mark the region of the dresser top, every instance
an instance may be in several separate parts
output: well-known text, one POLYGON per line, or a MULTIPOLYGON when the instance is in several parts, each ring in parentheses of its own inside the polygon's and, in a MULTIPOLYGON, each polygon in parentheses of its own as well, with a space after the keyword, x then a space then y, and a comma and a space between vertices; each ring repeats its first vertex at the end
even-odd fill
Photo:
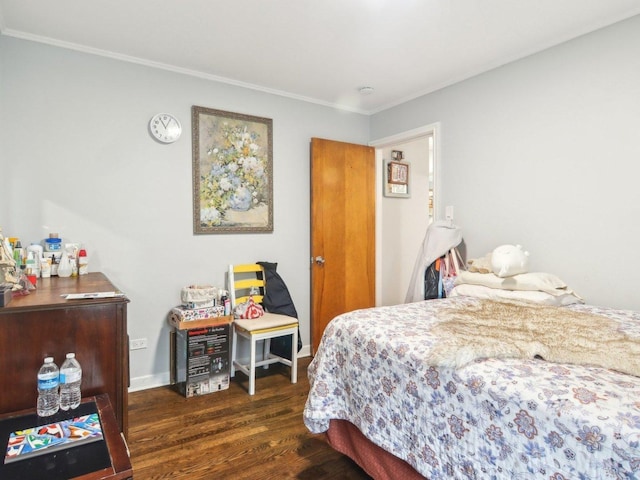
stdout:
POLYGON ((8 306, 0 308, 0 315, 24 310, 48 308, 61 308, 93 304, 120 303, 129 301, 126 297, 120 296, 109 298, 92 298, 68 300, 62 295, 71 294, 84 294, 102 292, 119 292, 118 288, 114 286, 104 274, 99 272, 94 272, 84 275, 64 278, 60 277, 38 278, 36 289, 31 291, 28 295, 20 296, 14 296, 8 306))

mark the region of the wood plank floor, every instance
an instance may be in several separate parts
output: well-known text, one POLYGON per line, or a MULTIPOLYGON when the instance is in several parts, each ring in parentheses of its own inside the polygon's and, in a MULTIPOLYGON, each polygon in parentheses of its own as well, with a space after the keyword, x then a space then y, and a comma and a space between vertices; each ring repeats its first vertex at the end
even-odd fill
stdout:
POLYGON ((308 392, 307 367, 311 358, 299 358, 298 381, 295 385, 290 383, 288 368, 276 365, 261 371, 256 383, 256 394, 252 397, 246 393, 247 378, 239 372, 228 390, 197 397, 185 398, 169 386, 129 393, 129 445, 135 480, 158 479, 307 479, 311 480, 334 479, 371 479, 354 462, 332 449, 326 442, 323 435, 312 435, 303 424, 302 413, 308 392))

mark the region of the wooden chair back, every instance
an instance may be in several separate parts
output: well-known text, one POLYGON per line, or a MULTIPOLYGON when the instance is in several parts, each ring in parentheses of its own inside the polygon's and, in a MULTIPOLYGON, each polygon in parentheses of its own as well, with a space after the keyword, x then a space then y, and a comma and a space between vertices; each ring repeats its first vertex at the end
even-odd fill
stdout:
POLYGON ((257 303, 262 303, 266 288, 265 276, 263 266, 256 264, 229 265, 228 276, 229 294, 232 308, 239 304, 246 302, 251 298, 257 303))

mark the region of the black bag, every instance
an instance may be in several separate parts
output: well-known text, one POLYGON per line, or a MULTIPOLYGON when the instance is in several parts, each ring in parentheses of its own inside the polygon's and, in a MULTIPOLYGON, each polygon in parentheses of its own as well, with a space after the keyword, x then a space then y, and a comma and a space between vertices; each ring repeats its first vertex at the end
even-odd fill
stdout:
MULTIPOLYGON (((295 318, 299 318, 297 312, 287 287, 281 276, 277 273, 277 263, 263 262, 255 262, 264 268, 265 274, 265 280, 267 287, 262 303, 263 306, 267 312, 287 315, 295 318)), ((270 346, 270 352, 277 355, 291 360, 291 336, 285 336, 271 339, 270 346)), ((302 350, 302 342, 299 327, 298 330, 298 351, 302 350)))
POLYGON ((446 297, 441 281, 441 273, 438 267, 441 265, 442 259, 438 259, 425 269, 424 280, 424 299, 426 300, 442 298, 446 297))

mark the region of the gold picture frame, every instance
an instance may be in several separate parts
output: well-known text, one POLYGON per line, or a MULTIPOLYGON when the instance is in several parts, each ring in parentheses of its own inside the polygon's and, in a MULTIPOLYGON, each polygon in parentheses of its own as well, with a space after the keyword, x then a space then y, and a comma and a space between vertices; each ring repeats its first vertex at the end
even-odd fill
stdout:
POLYGON ((231 233, 263 233, 273 232, 273 192, 272 188, 273 124, 272 119, 196 106, 192 106, 192 140, 193 216, 194 234, 231 233))

